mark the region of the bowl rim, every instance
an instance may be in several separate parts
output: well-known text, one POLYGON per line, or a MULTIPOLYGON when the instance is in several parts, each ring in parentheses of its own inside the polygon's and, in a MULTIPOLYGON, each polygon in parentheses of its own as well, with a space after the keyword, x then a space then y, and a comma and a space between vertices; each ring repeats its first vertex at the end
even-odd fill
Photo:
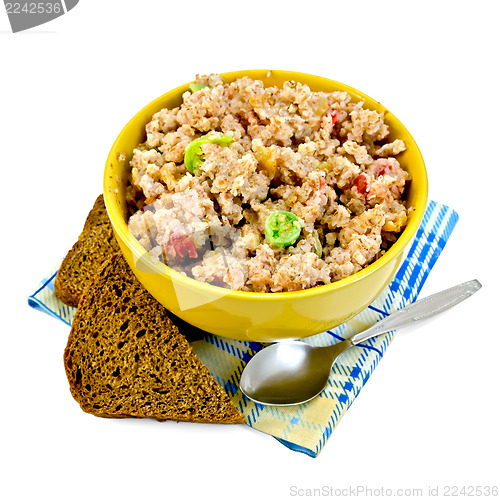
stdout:
POLYGON ((158 106, 168 97, 175 95, 181 96, 193 81, 180 85, 166 92, 148 103, 135 113, 122 129, 112 145, 106 161, 103 184, 105 205, 113 228, 136 256, 146 259, 144 263, 155 272, 169 277, 173 281, 190 288, 198 289, 202 294, 223 297, 230 297, 235 300, 256 301, 279 301, 285 299, 310 298, 342 289, 375 273, 388 262, 401 254, 415 235, 421 222, 427 206, 428 190, 428 177, 424 160, 417 143, 403 123, 381 103, 355 88, 329 78, 301 72, 282 70, 264 70, 255 69, 219 73, 225 82, 253 74, 258 74, 271 72, 286 77, 286 79, 299 81, 302 76, 308 79, 315 78, 320 84, 322 80, 339 87, 339 90, 348 92, 352 96, 371 103, 376 103, 407 135, 411 139, 422 168, 422 184, 419 188, 420 192, 415 208, 411 214, 403 231, 390 248, 380 257, 358 272, 334 282, 296 291, 280 292, 260 292, 233 290, 206 283, 184 275, 160 262, 155 262, 137 239, 130 234, 126 221, 121 218, 119 206, 113 201, 108 184, 109 170, 116 159, 118 143, 129 128, 134 126, 137 120, 142 117, 146 109, 158 106))

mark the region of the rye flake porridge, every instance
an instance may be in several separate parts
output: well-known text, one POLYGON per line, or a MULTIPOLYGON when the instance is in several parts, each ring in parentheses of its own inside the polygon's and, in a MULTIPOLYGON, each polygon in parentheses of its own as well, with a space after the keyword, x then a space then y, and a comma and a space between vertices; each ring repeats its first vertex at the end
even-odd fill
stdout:
POLYGON ((130 162, 131 172, 127 198, 131 211, 129 226, 131 232, 154 258, 164 262, 177 271, 201 281, 238 290, 258 292, 279 292, 300 290, 340 280, 362 269, 382 255, 398 237, 405 226, 410 208, 405 206, 405 188, 410 178, 396 158, 406 145, 400 140, 388 141, 389 130, 382 115, 352 101, 348 92, 313 92, 305 85, 290 80, 281 87, 264 87, 263 82, 245 77, 228 84, 218 75, 199 76, 179 107, 159 110, 146 126, 147 140, 136 147, 130 162))

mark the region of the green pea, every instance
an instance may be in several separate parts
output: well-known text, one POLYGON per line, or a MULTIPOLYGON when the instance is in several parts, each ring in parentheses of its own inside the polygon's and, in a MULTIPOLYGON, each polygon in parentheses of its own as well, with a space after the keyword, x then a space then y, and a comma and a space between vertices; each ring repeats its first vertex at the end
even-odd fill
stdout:
POLYGON ((201 148, 202 144, 211 143, 221 146, 228 146, 235 140, 231 137, 225 134, 221 134, 214 137, 203 136, 196 139, 189 143, 185 150, 184 157, 184 163, 187 170, 193 174, 197 173, 203 161, 203 153, 201 148))
POLYGON ((300 235, 302 227, 301 220, 293 213, 285 211, 275 211, 268 216, 265 223, 265 235, 268 242, 274 246, 285 247, 291 245, 296 242, 300 235))
POLYGON ((190 84, 189 89, 192 93, 194 93, 204 88, 211 88, 207 85, 203 84, 192 83, 194 84, 190 84))

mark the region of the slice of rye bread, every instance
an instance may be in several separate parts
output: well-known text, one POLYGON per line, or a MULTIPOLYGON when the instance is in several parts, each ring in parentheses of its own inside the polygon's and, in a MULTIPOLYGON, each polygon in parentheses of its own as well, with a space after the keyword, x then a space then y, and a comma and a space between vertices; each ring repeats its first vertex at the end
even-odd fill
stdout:
POLYGON ((121 254, 117 254, 104 263, 84 293, 77 310, 64 355, 65 367, 72 395, 84 411, 102 417, 132 417, 210 423, 243 423, 244 418, 232 403, 229 397, 192 350, 187 340, 169 318, 166 311, 144 288, 135 277, 121 254))
POLYGON ((76 307, 86 286, 105 260, 114 254, 120 251, 118 244, 113 234, 112 226, 107 213, 102 193, 97 199, 85 222, 83 230, 78 239, 64 259, 56 276, 54 287, 55 295, 66 304, 76 307))

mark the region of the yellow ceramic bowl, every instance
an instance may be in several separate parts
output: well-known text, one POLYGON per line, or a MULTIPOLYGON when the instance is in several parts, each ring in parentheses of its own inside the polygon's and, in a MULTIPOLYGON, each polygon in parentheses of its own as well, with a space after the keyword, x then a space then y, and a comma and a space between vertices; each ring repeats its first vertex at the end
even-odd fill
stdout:
POLYGON ((427 176, 423 159, 415 141, 400 121, 377 101, 348 86, 322 77, 288 71, 250 70, 223 74, 224 80, 229 82, 243 76, 262 80, 266 86, 281 86, 285 80, 294 80, 306 84, 313 90, 329 92, 339 90, 349 92, 354 101, 364 100, 368 108, 384 113, 392 135, 403 140, 408 148, 398 158, 412 176, 408 199, 416 209, 410 216, 407 226, 394 245, 379 259, 361 271, 341 281, 301 291, 277 293, 262 293, 233 291, 197 281, 177 273, 161 263, 155 263, 137 240, 129 234, 126 217, 125 189, 130 168, 129 163, 134 147, 145 140, 145 127, 154 113, 165 107, 169 108, 181 105, 183 93, 188 90, 189 82, 168 92, 147 105, 132 118, 119 135, 112 147, 105 167, 104 182, 104 194, 106 205, 117 239, 125 257, 137 277, 151 294, 169 310, 190 324, 217 335, 238 339, 264 342, 307 337, 339 325, 369 305, 389 282, 399 267, 405 248, 414 236, 423 216, 427 200, 427 176), (125 153, 125 160, 119 153, 125 153))

